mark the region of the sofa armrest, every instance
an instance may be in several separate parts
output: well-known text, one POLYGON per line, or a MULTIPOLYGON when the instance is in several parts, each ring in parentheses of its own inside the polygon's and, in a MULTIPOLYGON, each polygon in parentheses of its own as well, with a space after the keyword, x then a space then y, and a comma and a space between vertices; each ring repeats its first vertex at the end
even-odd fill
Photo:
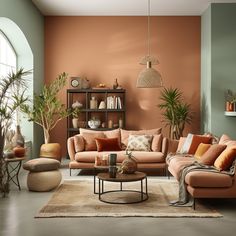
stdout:
POLYGON ((163 156, 166 157, 168 152, 168 139, 165 137, 163 137, 162 144, 161 152, 165 155, 163 156))
POLYGON ((68 138, 67 143, 68 155, 69 153, 70 160, 75 160, 75 150, 74 141, 74 137, 69 137, 71 138, 68 138))
POLYGON ((168 139, 168 152, 166 153, 176 153, 177 151, 178 146, 179 142, 179 140, 168 139))

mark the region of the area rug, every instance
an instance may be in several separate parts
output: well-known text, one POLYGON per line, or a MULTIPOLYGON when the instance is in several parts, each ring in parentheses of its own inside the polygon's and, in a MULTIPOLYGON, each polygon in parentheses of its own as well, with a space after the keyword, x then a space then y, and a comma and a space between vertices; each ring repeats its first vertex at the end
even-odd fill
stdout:
MULTIPOLYGON (((177 207, 169 206, 170 201, 177 199, 178 188, 178 184, 176 181, 172 180, 148 179, 148 187, 149 199, 141 203, 129 204, 110 204, 99 201, 98 195, 93 193, 93 180, 76 180, 64 181, 54 193, 49 201, 39 212, 35 217, 36 218, 71 217, 174 217, 222 217, 222 215, 201 202, 197 201, 195 210, 190 207, 177 207)), ((122 195, 118 193, 106 194, 104 197, 112 198, 107 200, 118 201, 127 199, 140 197, 140 195, 136 193, 133 194, 124 192, 122 195)), ((134 182, 132 183, 125 183, 123 187, 125 189, 136 189, 140 188, 140 182, 134 182)), ((118 183, 105 182, 105 190, 110 190, 119 189, 118 183)))

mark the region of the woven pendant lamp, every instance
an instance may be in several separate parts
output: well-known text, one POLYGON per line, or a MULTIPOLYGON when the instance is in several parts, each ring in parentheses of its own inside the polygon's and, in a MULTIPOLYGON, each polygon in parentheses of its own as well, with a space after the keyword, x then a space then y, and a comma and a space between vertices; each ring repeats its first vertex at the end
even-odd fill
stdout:
POLYGON ((159 64, 159 62, 155 57, 151 56, 150 55, 150 0, 148 0, 148 38, 147 42, 148 46, 148 55, 142 58, 139 64, 146 65, 146 68, 142 70, 138 76, 136 87, 139 88, 158 88, 163 86, 162 78, 160 73, 151 66, 159 64))

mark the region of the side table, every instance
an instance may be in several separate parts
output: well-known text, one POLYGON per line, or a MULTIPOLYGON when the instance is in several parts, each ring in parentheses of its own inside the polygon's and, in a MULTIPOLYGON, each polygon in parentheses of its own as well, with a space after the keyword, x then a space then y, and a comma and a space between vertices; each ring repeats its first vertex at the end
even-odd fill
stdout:
POLYGON ((23 160, 25 160, 25 157, 16 157, 12 158, 5 158, 7 172, 8 176, 8 180, 9 182, 11 181, 17 186, 20 191, 21 189, 19 179, 19 173, 22 163, 23 160))

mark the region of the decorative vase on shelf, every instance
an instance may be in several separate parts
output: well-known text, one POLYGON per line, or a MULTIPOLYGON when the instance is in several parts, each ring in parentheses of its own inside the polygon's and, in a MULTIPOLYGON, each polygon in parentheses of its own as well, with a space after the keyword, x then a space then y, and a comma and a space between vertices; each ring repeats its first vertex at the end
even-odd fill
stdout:
POLYGON ((79 119, 77 118, 73 118, 72 121, 73 128, 79 128, 79 119))
POLYGON ((14 137, 13 135, 12 141, 13 147, 20 146, 20 147, 24 147, 25 142, 24 138, 21 133, 21 130, 19 125, 16 126, 16 131, 14 137))
POLYGON ((96 97, 92 97, 92 99, 90 101, 90 109, 97 109, 98 107, 98 103, 96 99, 94 98, 96 97))
POLYGON ((137 171, 137 163, 133 156, 132 157, 132 152, 130 152, 126 150, 126 154, 127 156, 123 161, 121 165, 121 169, 123 174, 132 174, 137 171))
POLYGON ((88 121, 88 126, 93 129, 95 129, 99 127, 101 123, 101 121, 99 119, 93 118, 92 119, 88 121))

